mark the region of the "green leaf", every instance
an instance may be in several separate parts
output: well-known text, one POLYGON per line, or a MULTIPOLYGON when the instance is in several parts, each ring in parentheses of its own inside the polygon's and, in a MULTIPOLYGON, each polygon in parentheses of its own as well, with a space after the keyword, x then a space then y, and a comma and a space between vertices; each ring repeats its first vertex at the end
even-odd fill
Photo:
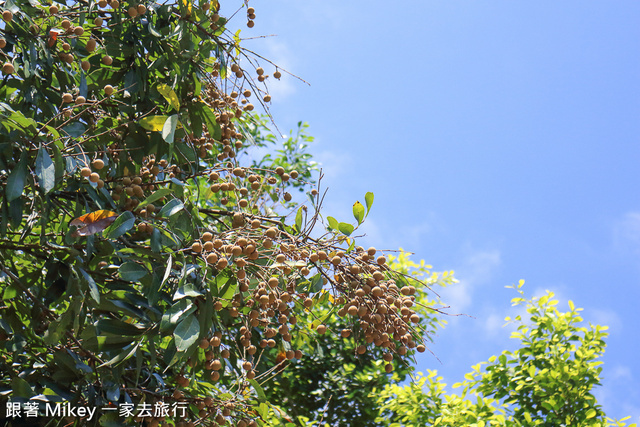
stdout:
POLYGON ((179 99, 177 95, 172 88, 165 84, 159 84, 157 87, 158 92, 162 95, 173 108, 177 111, 180 109, 180 103, 179 99))
POLYGON ((35 395, 31 387, 27 381, 17 376, 16 376, 11 379, 12 392, 12 396, 17 397, 29 398, 35 395))
POLYGON ((36 160, 36 175, 38 178, 39 184, 44 194, 47 194, 54 188, 56 176, 55 171, 55 166, 45 147, 40 147, 36 160))
POLYGON ((116 239, 123 235, 132 228, 135 224, 135 218, 132 212, 126 211, 119 216, 111 225, 104 230, 103 235, 106 239, 116 239))
POLYGON ((112 334, 116 336, 137 336, 142 335, 146 330, 131 323, 128 323, 118 319, 112 318, 102 318, 97 321, 96 326, 100 331, 101 334, 105 333, 112 334))
POLYGON ((192 131, 194 132, 194 137, 198 138, 202 136, 202 132, 203 118, 201 112, 201 110, 197 108, 194 104, 188 104, 188 112, 192 131))
POLYGON ((365 209, 363 205, 358 201, 354 203, 353 208, 353 214, 358 223, 358 225, 360 225, 364 219, 365 215, 365 209))
POLYGON ((169 116, 165 122, 162 129, 162 137, 167 143, 172 144, 174 140, 174 138, 177 122, 178 124, 178 116, 177 114, 169 116))
POLYGON ((295 219, 295 224, 298 231, 299 233, 302 229, 303 211, 302 207, 300 207, 297 212, 295 219))
POLYGON ((158 273, 156 272, 154 267, 154 272, 152 276, 151 284, 146 288, 146 292, 147 300, 149 304, 154 305, 158 300, 160 296, 160 290, 163 284, 162 279, 158 273))
POLYGON ((334 218, 330 216, 328 216, 327 219, 329 223, 329 227, 334 230, 338 230, 338 221, 334 218))
POLYGON ((155 227, 154 228, 151 236, 150 243, 150 244, 152 251, 157 253, 161 252, 162 248, 161 241, 161 233, 159 229, 155 227))
POLYGON ((198 340, 200 332, 200 328, 198 320, 194 315, 191 315, 180 322, 173 333, 175 340, 177 351, 187 351, 198 340))
POLYGON ((80 122, 74 122, 67 125, 62 128, 62 131, 68 135, 75 138, 79 137, 85 133, 86 129, 85 125, 80 122))
POLYGON ((221 293, 222 293, 221 297, 223 305, 224 306, 228 305, 228 304, 234 295, 237 287, 237 281, 234 276, 227 281, 227 282, 223 288, 221 293))
POLYGON ((184 204, 178 199, 173 199, 163 206, 157 214, 157 217, 169 217, 179 212, 184 208, 184 204))
POLYGON ((168 329, 176 325, 181 319, 185 318, 195 311, 196 307, 187 299, 180 299, 163 314, 160 324, 160 329, 163 331, 168 329))
POLYGON ((203 121, 206 125, 210 135, 214 139, 219 140, 221 137, 221 129, 219 124, 217 123, 215 113, 205 104, 200 102, 199 106, 199 110, 202 115, 203 121))
POLYGON ((18 163, 9 175, 7 179, 6 194, 7 201, 10 202, 22 196, 28 172, 27 167, 27 154, 24 150, 21 155, 18 163))
POLYGON ((122 352, 113 358, 99 366, 100 367, 109 366, 117 364, 120 362, 124 361, 132 356, 140 346, 140 342, 133 346, 132 347, 131 349, 127 349, 122 352))
POLYGON ((257 381, 253 379, 249 379, 249 381, 252 386, 256 392, 258 399, 259 402, 265 402, 267 399, 263 389, 257 381))
POLYGON ((366 210, 366 214, 367 216, 371 208, 374 198, 374 194, 371 192, 367 192, 365 196, 366 210))
POLYGON ((172 263, 172 255, 169 255, 169 259, 168 259, 164 274, 162 280, 162 284, 164 284, 166 282, 170 275, 173 264, 172 263))
POLYGON ((595 417, 597 413, 597 412, 593 407, 586 412, 586 419, 590 419, 595 417))
POLYGON ((314 293, 318 292, 322 289, 323 285, 322 275, 321 273, 317 273, 311 280, 311 285, 310 283, 309 291, 314 293))
POLYGON ((156 116, 147 116, 139 120, 138 124, 145 129, 151 131, 159 131, 163 130, 163 128, 169 116, 163 115, 158 115, 156 116))
POLYGON ((178 288, 173 297, 173 301, 178 300, 187 297, 196 297, 204 295, 204 293, 198 289, 194 283, 188 282, 178 288))
POLYGON ((338 224, 338 229, 339 231, 347 236, 351 235, 354 229, 354 226, 350 224, 341 222, 341 223, 338 224))
POLYGON ((99 423, 101 427, 120 427, 122 424, 122 420, 117 412, 108 412, 104 411, 107 412, 100 416, 99 423))
POLYGON ((78 268, 78 269, 83 277, 87 283, 91 297, 98 303, 100 303, 100 295, 99 290, 93 278, 83 269, 79 267, 78 268))
POLYGON ((159 200, 164 197, 173 193, 173 190, 169 188, 163 188, 157 190, 141 203, 137 206, 137 209, 141 209, 152 203, 159 200))
POLYGON ((129 261, 122 264, 118 269, 118 273, 122 279, 127 281, 134 282, 138 281, 149 274, 148 270, 142 265, 132 261, 129 261))

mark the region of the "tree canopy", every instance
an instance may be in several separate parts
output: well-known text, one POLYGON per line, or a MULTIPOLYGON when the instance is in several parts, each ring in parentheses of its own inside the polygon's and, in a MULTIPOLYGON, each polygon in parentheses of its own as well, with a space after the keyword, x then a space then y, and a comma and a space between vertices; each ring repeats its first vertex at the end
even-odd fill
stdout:
POLYGON ((164 2, 0 0, 0 285, 0 400, 6 425, 196 426, 319 425, 604 425, 609 422, 590 391, 599 383, 598 359, 604 350, 604 328, 577 326, 581 319, 572 305, 567 313, 558 312, 551 294, 539 300, 517 299, 516 304, 526 304, 530 322, 521 324, 516 335, 522 348, 491 358, 482 371, 479 364, 466 378, 461 396, 448 395, 434 370, 414 384, 400 387, 412 371, 415 353, 425 351, 432 333, 444 322, 441 302, 431 288, 455 282, 451 273, 435 274, 423 263, 413 263, 406 254, 361 247, 357 235, 374 202, 371 191, 352 205, 353 219, 339 220, 323 214, 322 176, 307 149, 313 139, 303 122, 283 140, 269 113, 269 82, 288 72, 264 57, 243 48, 244 27, 253 28, 260 12, 246 2, 177 0, 164 2))
POLYGON ((422 350, 431 319, 421 323, 421 315, 438 316, 415 298, 424 284, 389 266, 384 251, 358 246, 354 237, 374 202, 372 192, 353 205, 351 222, 321 216, 322 196, 306 146, 310 140, 303 125, 280 146, 266 125, 270 119, 252 113, 258 105, 269 112, 268 80, 279 78, 285 70, 242 47, 241 32, 228 29, 239 20, 251 28, 258 13, 251 5, 184 0, 154 3, 111 0, 41 3, 36 0, 6 0, 1 5, 3 22, 0 26, 0 248, 0 398, 17 426, 29 422, 51 425, 219 425, 232 422, 239 426, 262 425, 273 406, 263 387, 282 361, 304 358, 312 343, 345 339, 361 353, 386 354, 380 368, 388 373, 422 350), (98 408, 96 415, 51 416, 46 409, 57 403, 98 408), (255 160, 249 151, 257 146, 270 148, 270 154, 255 160), (295 203, 292 192, 309 196, 305 204, 295 203), (330 323, 337 315, 350 321, 330 323))
POLYGON ((600 385, 602 368, 601 358, 605 350, 606 327, 598 325, 581 326, 583 319, 579 313, 582 310, 569 301, 569 311, 563 312, 556 307, 559 302, 549 290, 543 297, 526 299, 522 288, 524 280, 514 287, 520 295, 511 301, 515 306, 524 306, 526 313, 505 320, 519 325, 510 337, 520 341, 515 351, 504 351, 498 356, 491 356, 488 361, 475 365, 462 382, 453 385, 453 389, 462 388, 460 395, 446 392, 446 384, 434 369, 410 385, 388 384, 378 398, 382 417, 390 427, 425 425, 457 426, 461 425, 477 427, 492 426, 576 426, 602 427, 607 426, 626 426, 625 420, 608 419, 593 392, 600 385))

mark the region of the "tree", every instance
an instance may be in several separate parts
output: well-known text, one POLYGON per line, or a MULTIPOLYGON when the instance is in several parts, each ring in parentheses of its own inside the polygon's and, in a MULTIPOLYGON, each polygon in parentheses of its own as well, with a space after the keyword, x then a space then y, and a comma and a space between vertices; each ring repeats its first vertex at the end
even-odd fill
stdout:
POLYGON ((390 426, 412 425, 473 426, 626 426, 625 422, 607 418, 592 393, 593 388, 600 385, 601 363, 598 359, 604 354, 607 328, 599 325, 579 326, 583 320, 573 302, 569 301, 569 312, 560 312, 556 307, 558 301, 550 291, 540 298, 525 299, 521 281, 515 288, 521 296, 512 299, 513 305, 525 305, 528 318, 524 319, 519 315, 512 319, 520 325, 511 337, 520 340, 520 347, 514 351, 503 351, 500 356, 492 356, 488 361, 475 365, 462 383, 453 384, 454 388, 463 388, 460 395, 446 393, 442 377, 437 377, 437 371, 431 371, 414 383, 406 386, 388 385, 378 398, 385 418, 392 420, 390 426))
MULTIPOLYGON (((283 349, 286 360, 304 357, 297 343, 300 335, 333 333, 323 322, 340 313, 366 322, 352 322, 351 339, 368 349, 383 348, 399 360, 406 360, 425 338, 414 303, 417 286, 405 284, 404 274, 389 268, 384 252, 357 246, 353 235, 373 204, 373 193, 353 205, 354 224, 321 217, 322 196, 314 184, 310 156, 299 147, 309 140, 303 127, 270 156, 251 161, 250 148, 269 145, 276 139, 265 129, 265 118, 253 116, 254 102, 268 108, 270 98, 266 82, 283 74, 276 65, 242 48, 239 30, 232 34, 219 2, 170 1, 162 4, 113 0, 41 3, 36 0, 8 0, 1 4, 4 23, 0 27, 0 194, 0 388, 9 423, 99 425, 210 425, 234 422, 239 426, 262 424, 271 407, 262 386, 277 364, 269 349, 283 349), (98 413, 72 417, 46 412, 62 402, 72 407, 98 408, 98 413), (308 205, 295 206, 290 192, 297 189, 310 195, 308 205), (316 311, 312 307, 329 303, 333 308, 316 311)), ((244 5, 225 16, 246 16, 248 28, 254 27, 255 9, 244 5)))
MULTIPOLYGON (((326 317, 325 323, 328 328, 348 338, 343 340, 336 340, 330 337, 300 335, 296 346, 305 350, 307 356, 300 360, 286 362, 281 358, 283 366, 279 367, 280 373, 273 380, 272 386, 265 390, 268 401, 278 402, 278 408, 274 410, 270 421, 271 425, 359 426, 363 427, 385 425, 377 420, 380 410, 376 402, 377 392, 390 384, 397 384, 405 380, 413 371, 415 363, 409 364, 403 359, 380 347, 366 348, 351 337, 351 332, 366 321, 347 316, 328 316, 332 308, 331 303, 324 303, 318 312, 321 318, 326 317)), ((412 261, 409 254, 401 249, 397 256, 389 255, 388 266, 404 275, 405 285, 417 287, 416 298, 417 311, 422 315, 420 326, 429 342, 437 328, 446 323, 442 317, 436 315, 441 305, 436 293, 428 295, 419 284, 424 283, 431 288, 443 287, 455 282, 452 272, 434 273, 423 260, 418 264, 412 261)), ((398 349, 401 354, 406 351, 410 354, 410 349, 398 349)))

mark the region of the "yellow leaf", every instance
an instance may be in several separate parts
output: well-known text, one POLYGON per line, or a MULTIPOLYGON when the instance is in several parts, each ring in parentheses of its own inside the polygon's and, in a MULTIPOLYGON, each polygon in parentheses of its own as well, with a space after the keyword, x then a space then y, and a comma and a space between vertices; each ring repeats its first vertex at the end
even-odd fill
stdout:
POLYGON ((102 231, 117 219, 118 214, 114 212, 106 210, 100 210, 83 215, 71 221, 70 226, 74 226, 79 228, 73 233, 73 237, 86 236, 92 235, 101 231, 102 231))
POLYGON ((191 15, 192 9, 192 3, 188 0, 183 0, 183 4, 186 8, 187 10, 187 16, 191 15))
POLYGON ((166 121, 168 116, 164 115, 158 115, 156 116, 148 116, 143 118, 139 120, 138 124, 144 128, 144 129, 152 131, 162 131, 164 124, 166 121))
MULTIPOLYGON (((165 84, 159 84, 157 87, 158 92, 162 95, 173 108, 177 111, 180 109, 180 102, 178 96, 172 88, 165 84)), ((189 8, 191 7, 189 4, 189 8)))

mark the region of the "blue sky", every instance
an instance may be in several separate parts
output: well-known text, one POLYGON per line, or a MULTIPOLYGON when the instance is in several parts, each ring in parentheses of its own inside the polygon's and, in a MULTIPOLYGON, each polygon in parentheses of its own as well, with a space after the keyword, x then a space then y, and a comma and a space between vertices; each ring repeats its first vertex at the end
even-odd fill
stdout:
POLYGON ((251 2, 257 16, 254 29, 243 29, 241 36, 278 35, 249 42, 250 47, 309 82, 309 86, 285 75, 280 82, 271 82, 272 112, 281 130, 293 128, 298 120, 308 121, 316 141, 310 150, 323 164, 328 195, 324 212, 344 221, 351 219, 351 205, 368 191, 375 192, 375 204, 361 231, 367 233, 362 245, 410 250, 439 270, 455 270, 460 283, 442 295, 453 311, 474 316, 453 318, 432 347, 442 363, 426 353, 418 358, 418 370, 437 369, 449 384, 459 381, 470 366, 513 346, 502 320, 513 312, 509 301, 516 293, 503 287, 524 278, 527 295, 540 295, 547 289, 556 292, 563 310, 572 299, 589 322, 609 325, 610 331, 599 398, 609 416, 640 418, 640 376, 638 304, 640 300, 640 191, 640 3, 636 1, 504 1, 415 0, 411 1, 263 0, 251 2))

